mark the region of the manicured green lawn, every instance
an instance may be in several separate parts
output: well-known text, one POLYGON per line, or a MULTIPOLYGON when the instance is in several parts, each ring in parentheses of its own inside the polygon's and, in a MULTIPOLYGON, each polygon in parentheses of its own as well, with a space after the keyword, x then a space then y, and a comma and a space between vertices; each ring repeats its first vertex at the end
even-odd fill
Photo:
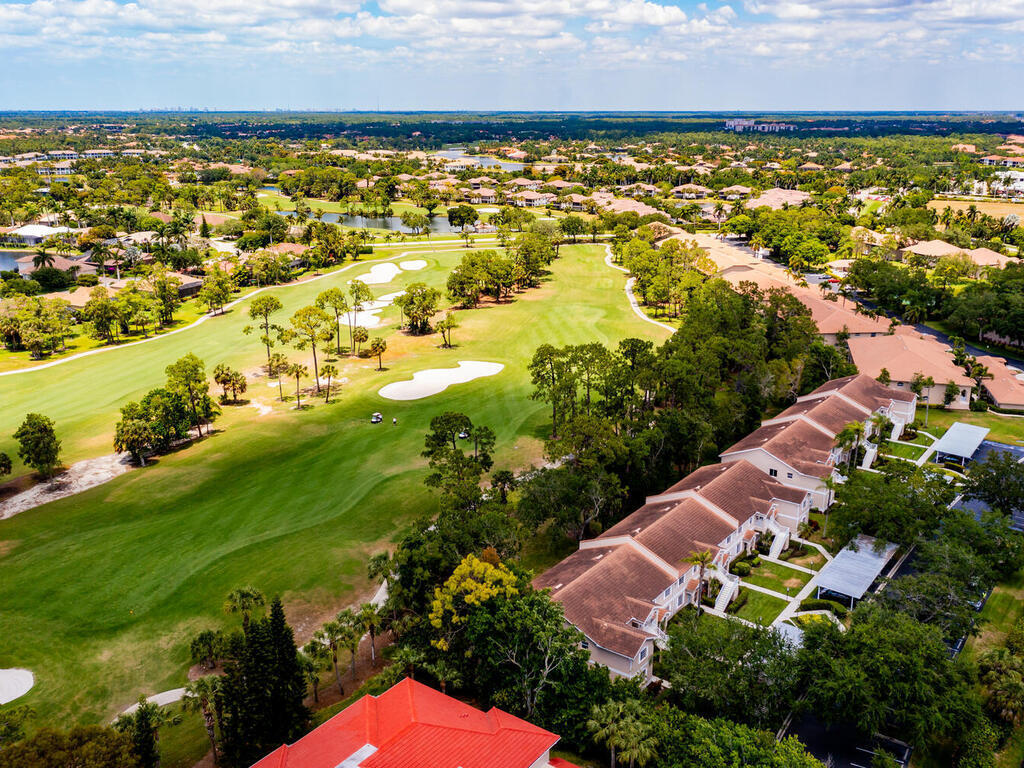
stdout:
POLYGON ((760 567, 752 568, 750 576, 743 577, 743 581, 773 590, 782 594, 786 594, 787 586, 794 595, 810 580, 811 575, 798 570, 762 559, 760 567))
MULTIPOLYGON (((938 437, 956 421, 987 427, 990 431, 988 439, 1015 445, 1024 445, 1024 417, 1019 417, 1000 414, 992 411, 976 412, 965 410, 943 410, 932 407, 928 416, 929 425, 925 430, 938 437)), ((919 407, 916 418, 924 426, 925 407, 919 407)))
POLYGON ((890 440, 886 442, 882 452, 894 456, 910 460, 916 460, 925 454, 925 448, 905 444, 896 442, 890 440))
POLYGON ((754 590, 741 588, 741 594, 747 594, 747 602, 733 615, 751 622, 760 623, 767 626, 778 616, 787 605, 786 601, 754 590))
MULTIPOLYGON (((184 684, 188 640, 198 629, 232 626, 220 610, 226 592, 249 582, 269 595, 280 594, 301 640, 338 608, 369 595, 364 566, 369 556, 400 536, 410 519, 436 509, 436 498, 423 488, 422 441, 431 417, 444 410, 461 410, 498 433, 496 468, 525 466, 538 459, 548 417, 546 405, 530 400, 529 358, 540 343, 614 342, 627 335, 663 340, 667 333, 637 319, 623 296, 624 274, 604 266, 602 246, 564 247, 545 285, 504 304, 460 312, 454 350, 441 350, 437 336, 413 338, 395 330, 397 307, 381 313, 390 324, 371 334, 389 337, 383 373, 370 360, 342 358, 337 364, 347 378, 336 404, 297 412, 279 404, 265 417, 249 406, 227 408, 213 436, 99 487, 0 522, 0 667, 23 666, 36 672, 36 687, 20 701, 37 710, 36 723, 104 722, 138 697, 184 684), (498 361, 507 366, 502 372, 415 402, 389 402, 376 394, 379 387, 426 368, 455 366, 459 360, 498 361), (368 415, 380 409, 386 423, 371 426, 368 415)), ((0 378, 0 450, 15 453, 10 436, 28 410, 55 418, 67 461, 109 453, 113 423, 120 405, 164 381, 164 366, 190 351, 205 359, 208 372, 220 361, 251 372, 264 357, 257 340, 240 332, 249 321, 243 304, 224 316, 154 342, 71 361, 52 368, 0 378)), ((394 292, 417 280, 440 286, 464 249, 416 254, 430 265, 373 288, 376 295, 394 292)), ((287 305, 282 320, 325 289, 370 271, 363 265, 313 282, 271 289, 287 305)), ((272 405, 276 388, 255 380, 246 395, 272 405)), ((309 351, 286 350, 290 358, 311 364, 309 351)))
MULTIPOLYGON (((39 365, 51 361, 108 345, 101 340, 86 334, 84 324, 78 324, 71 327, 72 333, 66 341, 66 351, 50 355, 40 359, 33 359, 28 351, 12 351, 0 347, 0 372, 39 365)), ((206 313, 206 308, 195 299, 191 299, 182 303, 174 315, 174 322, 163 328, 149 327, 147 331, 149 337, 162 335, 188 325, 206 313)), ((127 344, 148 337, 134 332, 130 335, 123 336, 118 344, 127 344)))

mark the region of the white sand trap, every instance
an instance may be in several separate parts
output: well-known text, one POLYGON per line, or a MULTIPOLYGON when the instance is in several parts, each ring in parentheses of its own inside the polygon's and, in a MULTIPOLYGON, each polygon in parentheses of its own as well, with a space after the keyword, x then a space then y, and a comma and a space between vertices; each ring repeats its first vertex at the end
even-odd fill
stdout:
POLYGON ((413 271, 421 270, 427 266, 427 261, 423 260, 411 260, 409 261, 402 261, 399 265, 402 270, 413 271))
POLYGON ((476 211, 483 213, 497 213, 501 209, 494 207, 479 207, 476 211))
POLYGON ((390 262, 373 265, 368 273, 354 278, 368 285, 375 284, 383 284, 391 282, 401 271, 399 266, 390 262))
POLYGON ((54 500, 73 495, 104 483, 132 469, 129 453, 109 455, 77 462, 48 482, 41 482, 20 493, 15 495, 0 503, 0 520, 10 518, 19 513, 54 500))
POLYGON ((19 698, 27 693, 34 686, 34 677, 32 672, 26 669, 13 668, 9 669, 0 669, 0 706, 4 705, 19 698))
MULTIPOLYGON (((362 305, 363 309, 354 313, 354 325, 355 327, 361 326, 367 328, 377 328, 381 323, 383 319, 376 315, 385 308, 392 305, 397 297, 403 295, 406 291, 400 291, 381 296, 377 299, 367 302, 362 305)), ((346 313, 346 322, 349 315, 353 313, 346 313)))
POLYGON ((412 379, 396 382, 386 385, 379 390, 379 394, 386 399, 403 401, 419 399, 440 393, 452 385, 469 382, 475 379, 495 375, 503 370, 504 365, 499 363, 472 361, 459 361, 457 368, 429 369, 414 373, 412 379))

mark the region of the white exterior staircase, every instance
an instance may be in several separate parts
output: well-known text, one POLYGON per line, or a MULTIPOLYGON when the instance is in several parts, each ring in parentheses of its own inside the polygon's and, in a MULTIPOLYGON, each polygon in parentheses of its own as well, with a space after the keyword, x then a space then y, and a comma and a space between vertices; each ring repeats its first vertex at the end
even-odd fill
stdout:
POLYGON ((729 604, 738 591, 739 587, 739 581, 738 577, 726 573, 718 568, 715 573, 721 583, 721 588, 715 602, 714 610, 725 613, 729 604))
POLYGON ((865 455, 861 465, 861 469, 869 469, 873 463, 878 453, 878 446, 870 442, 865 442, 865 455))

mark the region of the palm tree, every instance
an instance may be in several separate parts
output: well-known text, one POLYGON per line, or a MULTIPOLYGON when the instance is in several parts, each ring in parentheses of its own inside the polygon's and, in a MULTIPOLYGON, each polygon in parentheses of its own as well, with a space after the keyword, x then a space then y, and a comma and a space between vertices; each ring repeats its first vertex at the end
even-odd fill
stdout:
POLYGON ((848 454, 847 461, 847 466, 848 470, 852 466, 852 462, 855 455, 856 449, 864 435, 864 427, 863 423, 857 422, 851 422, 844 427, 836 436, 836 442, 839 447, 848 454))
POLYGON ((344 692, 338 663, 339 650, 347 644, 347 638, 351 628, 345 626, 337 620, 333 620, 324 624, 314 635, 314 641, 318 642, 328 650, 335 674, 339 694, 343 696, 344 692))
POLYGON ((462 684, 462 675, 459 669, 453 665, 443 657, 432 663, 423 664, 423 668, 436 679, 440 687, 441 693, 446 693, 447 684, 451 683, 455 686, 462 684))
POLYGON ((696 604, 698 617, 702 612, 702 601, 705 578, 707 568, 713 563, 714 557, 710 550, 702 550, 691 555, 685 562, 699 567, 699 574, 696 604))
POLYGON ((218 751, 215 726, 216 722, 215 703, 220 687, 221 678, 215 675, 208 675, 189 682, 186 687, 183 702, 184 711, 198 713, 202 715, 211 746, 214 764, 218 764, 218 751))
POLYGON ((103 241, 97 241, 92 248, 90 259, 98 268, 100 273, 104 272, 105 265, 109 259, 110 255, 110 247, 103 241))
POLYGON ((375 638, 377 633, 382 625, 382 618, 376 606, 371 603, 364 603, 360 607, 357 617, 361 630, 365 633, 369 635, 371 646, 371 666, 375 664, 375 638))
POLYGON ((714 206, 713 211, 718 223, 718 231, 720 231, 722 223, 724 219, 725 207, 724 203, 721 201, 717 201, 714 206))
POLYGON ((39 269, 45 267, 52 267, 54 263, 54 259, 53 255, 46 252, 44 243, 40 250, 33 257, 32 262, 35 269, 39 269))
POLYGON ((601 705, 596 705, 592 708, 591 716, 586 725, 595 742, 608 748, 610 752, 610 768, 616 768, 616 751, 622 744, 622 733, 627 721, 626 705, 622 701, 611 700, 601 705))
POLYGON ((265 597, 261 591, 250 585, 246 585, 231 591, 225 600, 224 611, 229 614, 241 614, 244 634, 248 631, 251 613, 266 604, 265 597))
POLYGON ((325 403, 329 403, 332 379, 338 375, 338 370, 334 365, 326 364, 321 367, 319 374, 320 378, 327 378, 327 383, 325 393, 325 403))
POLYGON ((300 379, 304 376, 308 376, 308 369, 306 365, 298 363, 293 363, 288 366, 287 375, 290 377, 294 376, 296 380, 296 389, 297 409, 301 410, 301 402, 300 379))
POLYGON ((359 615, 347 607, 337 615, 336 620, 345 630, 344 643, 350 652, 351 658, 351 674, 354 681, 356 674, 356 665, 358 653, 358 646, 363 634, 361 621, 359 615))
POLYGON ((630 721, 623 730, 620 754, 621 759, 629 761, 630 768, 634 768, 635 765, 643 766, 657 754, 657 738, 650 732, 650 728, 641 720, 637 718, 630 721))

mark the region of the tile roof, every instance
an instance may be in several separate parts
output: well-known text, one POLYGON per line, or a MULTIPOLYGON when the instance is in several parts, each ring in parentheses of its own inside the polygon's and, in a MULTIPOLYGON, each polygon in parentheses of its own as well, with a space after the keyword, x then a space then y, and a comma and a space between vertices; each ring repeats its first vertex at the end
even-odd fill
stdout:
POLYGON ((745 459, 731 463, 710 465, 698 469, 666 490, 666 494, 692 490, 736 519, 740 525, 755 513, 768 514, 772 501, 776 499, 797 503, 802 502, 806 492, 785 486, 770 477, 745 459))
POLYGON ((896 335, 885 335, 874 337, 855 337, 848 340, 851 357, 859 371, 875 379, 885 367, 893 381, 910 382, 915 373, 932 376, 937 385, 952 381, 959 386, 973 387, 974 383, 953 360, 950 348, 932 337, 909 334, 896 335))
POLYGON ((619 544, 582 548, 534 579, 534 586, 539 589, 551 588, 551 598, 561 604, 566 618, 594 642, 606 649, 629 658, 633 658, 651 637, 643 630, 629 626, 630 619, 644 620, 656 606, 651 601, 674 583, 675 578, 633 546, 619 544))
POLYGON ((558 740, 558 736, 496 708, 484 712, 407 678, 379 696, 365 696, 292 745, 280 747, 255 764, 252 768, 336 768, 342 765, 364 768, 531 768, 558 740))
POLYGON ((750 450, 762 449, 789 466, 806 475, 822 478, 829 476, 834 468, 830 459, 835 440, 818 428, 802 420, 786 422, 766 424, 761 427, 726 450, 721 453, 723 457, 728 455, 750 450))
POLYGON ((865 373, 858 373, 853 375, 829 381, 817 388, 804 398, 812 398, 833 393, 840 393, 872 411, 888 406, 891 400, 910 402, 914 400, 914 396, 912 392, 894 390, 884 385, 865 373))

